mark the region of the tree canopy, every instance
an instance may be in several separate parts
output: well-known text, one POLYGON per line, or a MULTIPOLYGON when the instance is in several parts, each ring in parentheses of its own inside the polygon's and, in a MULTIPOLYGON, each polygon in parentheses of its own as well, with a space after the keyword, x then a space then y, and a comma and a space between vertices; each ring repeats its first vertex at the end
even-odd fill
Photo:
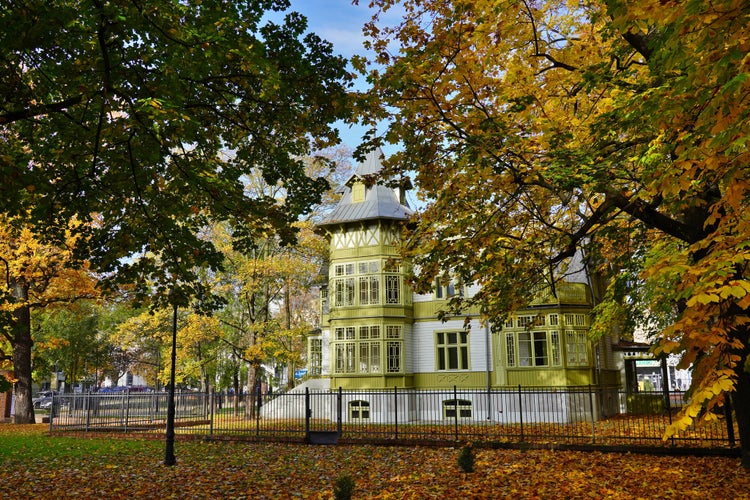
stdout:
POLYGON ((34 342, 31 321, 32 311, 41 311, 59 304, 71 303, 83 299, 97 299, 100 293, 96 288, 96 280, 89 271, 86 262, 74 267, 71 248, 75 247, 78 237, 76 233, 81 224, 75 220, 69 223, 64 235, 64 245, 43 244, 41 237, 29 230, 20 217, 7 217, 0 214, 0 263, 4 277, 0 284, 0 369, 12 366, 15 383, 15 421, 23 424, 33 420, 33 411, 31 397, 32 371, 32 349, 34 342))
POLYGON ((195 269, 220 266, 221 254, 200 233, 209 220, 230 222, 237 245, 250 244, 255 237, 278 232, 287 243, 295 236, 289 224, 316 203, 327 186, 325 179, 307 177, 301 157, 339 141, 332 123, 347 116, 349 76, 344 58, 334 54, 331 44, 307 31, 307 19, 296 13, 287 14, 282 24, 262 20, 266 10, 285 11, 291 5, 288 0, 205 1, 164 2, 160 0, 56 1, 32 0, 14 3, 0 12, 0 108, 0 212, 26 216, 35 232, 59 243, 69 220, 76 217, 83 222, 75 252, 77 259, 87 259, 104 280, 137 283, 131 293, 140 299, 151 295, 164 302, 175 284, 183 289, 182 297, 202 295, 195 269), (248 194, 243 177, 252 168, 259 169, 267 183, 284 187, 283 199, 248 194))
POLYGON ((723 0, 717 2, 519 1, 375 0, 382 12, 399 3, 405 18, 396 26, 382 26, 378 13, 366 29, 375 60, 358 62, 361 71, 368 71, 374 89, 359 102, 365 120, 391 122, 383 138, 370 134, 370 144, 387 141, 404 146, 390 161, 391 173, 413 174, 427 205, 416 221, 407 249, 422 271, 417 283, 426 286, 443 270, 452 269, 467 281, 482 284, 481 300, 490 316, 501 316, 521 304, 540 286, 549 286, 564 273, 564 260, 582 248, 592 269, 598 267, 612 279, 597 321, 622 319, 639 310, 660 325, 656 353, 681 353, 684 366, 693 365, 694 381, 690 403, 672 431, 678 432, 703 410, 722 404, 731 392, 740 427, 744 464, 750 467, 750 374, 747 369, 750 344, 748 337, 750 237, 748 163, 750 72, 750 8, 746 2, 723 0))

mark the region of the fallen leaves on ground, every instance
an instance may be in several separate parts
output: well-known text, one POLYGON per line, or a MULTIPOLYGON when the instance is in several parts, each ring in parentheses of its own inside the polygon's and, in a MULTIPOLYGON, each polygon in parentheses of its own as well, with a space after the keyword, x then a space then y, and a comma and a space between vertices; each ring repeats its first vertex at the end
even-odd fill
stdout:
MULTIPOLYGON (((750 475, 735 458, 669 456, 540 450, 476 450, 475 473, 463 473, 457 465, 458 448, 351 446, 315 446, 275 443, 176 441, 177 466, 163 466, 164 442, 154 440, 59 437, 47 437, 49 453, 5 449, 0 440, 0 498, 53 498, 116 499, 133 498, 294 499, 331 499, 336 478, 350 474, 355 480, 354 499, 500 499, 504 498, 559 499, 606 498, 610 499, 693 498, 731 499, 750 498, 750 475)), ((45 426, 0 425, 0 438, 10 433, 42 434, 45 426)))

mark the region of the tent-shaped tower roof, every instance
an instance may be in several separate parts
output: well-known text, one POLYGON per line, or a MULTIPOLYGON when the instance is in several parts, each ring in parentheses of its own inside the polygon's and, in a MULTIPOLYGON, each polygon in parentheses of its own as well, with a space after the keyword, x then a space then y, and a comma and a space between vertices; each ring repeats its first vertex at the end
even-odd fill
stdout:
POLYGON ((367 154, 363 162, 358 164, 354 173, 342 188, 343 196, 332 212, 318 225, 327 226, 352 222, 381 219, 400 220, 407 220, 414 212, 406 204, 402 204, 399 196, 395 190, 380 184, 366 185, 371 182, 368 177, 377 175, 383 168, 382 161, 384 156, 381 150, 377 148, 367 154), (365 183, 364 200, 355 202, 352 193, 353 186, 359 182, 365 183))

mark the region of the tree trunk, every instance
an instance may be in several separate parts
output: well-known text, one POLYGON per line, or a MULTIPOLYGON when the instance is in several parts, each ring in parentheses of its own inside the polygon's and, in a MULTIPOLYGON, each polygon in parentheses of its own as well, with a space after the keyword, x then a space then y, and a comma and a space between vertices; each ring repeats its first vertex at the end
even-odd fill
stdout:
MULTIPOLYGON (((32 377, 31 358, 32 346, 30 309, 26 304, 15 311, 13 320, 13 357, 14 375, 17 380, 14 386, 14 423, 19 424, 35 423, 35 417, 32 400, 32 377)), ((15 292, 25 295, 18 285, 15 292)), ((25 302, 25 297, 16 297, 25 302)))
POLYGON ((746 356, 736 369, 738 376, 736 390, 733 394, 732 401, 735 413, 739 433, 741 452, 741 458, 743 467, 750 470, 750 373, 745 368, 746 356))
POLYGON ((239 402, 240 386, 239 367, 235 367, 234 372, 232 376, 232 381, 233 395, 232 400, 233 416, 237 417, 239 414, 239 402))
POLYGON ((286 390, 290 390, 294 388, 296 383, 295 376, 296 367, 294 361, 290 360, 287 364, 287 372, 288 374, 287 379, 286 390))
POLYGON ((255 403, 257 396, 255 389, 257 378, 256 368, 251 364, 248 369, 247 386, 247 394, 244 395, 245 407, 245 419, 251 419, 255 417, 255 403))
POLYGON ((284 290, 285 313, 286 313, 285 325, 287 332, 290 332, 289 349, 289 355, 290 359, 287 364, 287 380, 286 389, 289 390, 293 389, 295 385, 294 373, 295 369, 295 365, 293 360, 294 352, 294 339, 291 335, 292 324, 291 317, 292 312, 290 287, 289 283, 287 283, 284 290))

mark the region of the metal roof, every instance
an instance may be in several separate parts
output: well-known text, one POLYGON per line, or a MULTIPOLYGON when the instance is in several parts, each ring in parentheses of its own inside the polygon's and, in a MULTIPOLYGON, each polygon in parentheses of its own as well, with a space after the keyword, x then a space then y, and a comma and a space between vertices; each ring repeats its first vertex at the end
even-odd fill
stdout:
POLYGON ((353 177, 356 176, 361 178, 367 175, 379 174, 383 167, 382 162, 384 158, 384 154, 380 148, 376 148, 368 153, 365 157, 364 161, 358 164, 355 170, 353 177))
POLYGON ((378 174, 382 169, 382 160, 384 156, 379 148, 367 154, 364 161, 357 166, 353 175, 343 187, 343 196, 332 212, 318 225, 323 226, 353 222, 379 219, 406 220, 414 213, 409 207, 401 204, 399 198, 394 190, 388 187, 378 184, 366 187, 365 201, 353 203, 351 187, 355 181, 367 176, 378 174))

